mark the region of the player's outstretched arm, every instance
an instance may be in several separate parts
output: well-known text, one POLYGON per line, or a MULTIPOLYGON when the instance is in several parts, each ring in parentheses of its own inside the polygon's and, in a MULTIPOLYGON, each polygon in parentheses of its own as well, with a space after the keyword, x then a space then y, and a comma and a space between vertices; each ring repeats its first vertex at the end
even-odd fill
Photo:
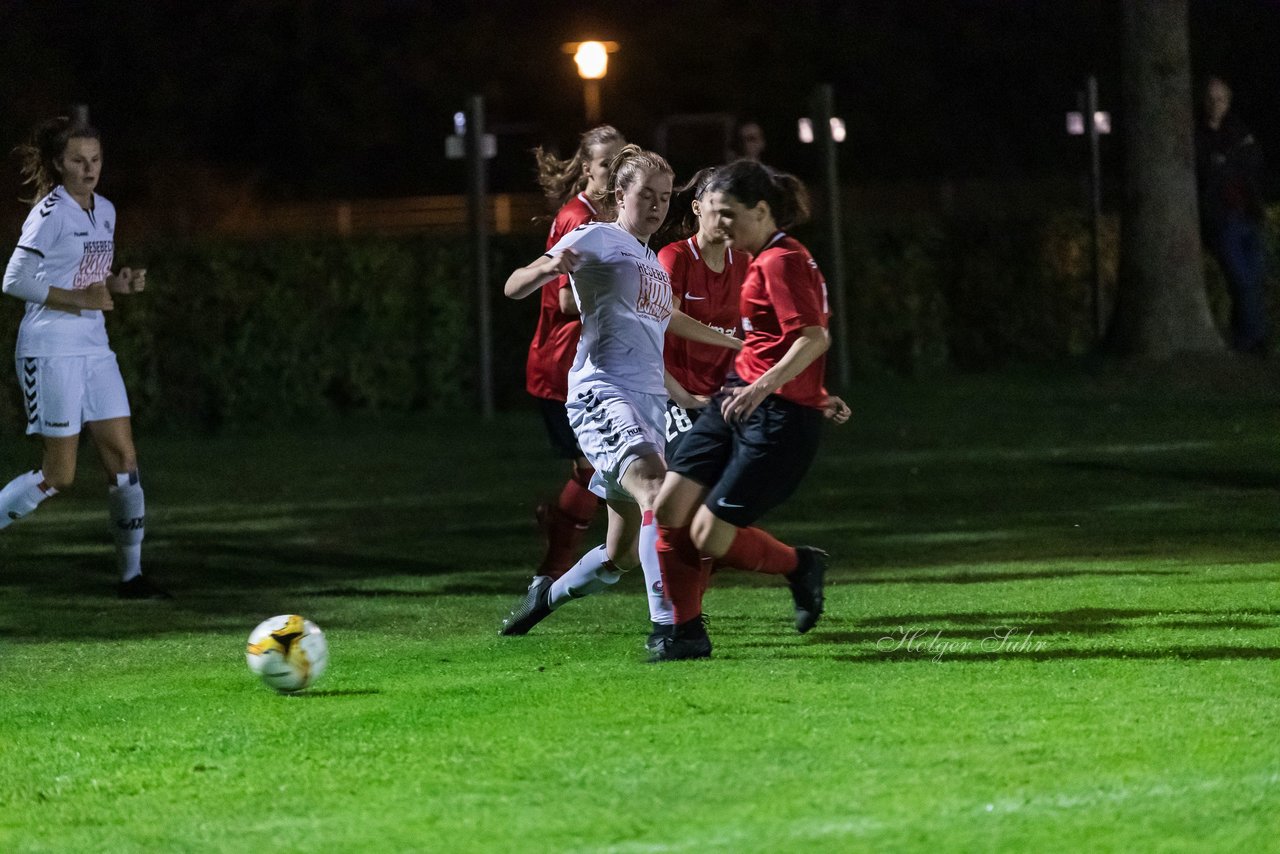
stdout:
POLYGON ((827 330, 819 325, 804 328, 789 349, 777 363, 749 385, 735 388, 721 401, 721 410, 724 417, 730 423, 747 418, 768 395, 797 376, 830 347, 830 338, 827 330))
POLYGON ((521 299, 537 291, 540 287, 558 276, 574 272, 580 265, 580 256, 571 249, 567 249, 559 256, 543 255, 530 264, 515 270, 509 277, 504 286, 504 294, 511 299, 521 299))
POLYGON ((742 340, 721 332, 693 319, 678 309, 672 313, 667 330, 676 336, 700 343, 723 347, 736 351, 741 351, 743 344, 742 340))

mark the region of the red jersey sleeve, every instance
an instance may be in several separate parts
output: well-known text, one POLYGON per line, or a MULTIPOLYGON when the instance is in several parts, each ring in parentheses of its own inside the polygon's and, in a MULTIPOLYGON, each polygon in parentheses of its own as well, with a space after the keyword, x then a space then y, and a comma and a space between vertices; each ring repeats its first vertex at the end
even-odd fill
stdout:
POLYGON ((806 327, 827 326, 827 313, 824 293, 813 285, 817 269, 816 265, 807 254, 798 252, 775 253, 761 260, 760 266, 769 300, 773 307, 781 329, 786 332, 798 332, 806 327))

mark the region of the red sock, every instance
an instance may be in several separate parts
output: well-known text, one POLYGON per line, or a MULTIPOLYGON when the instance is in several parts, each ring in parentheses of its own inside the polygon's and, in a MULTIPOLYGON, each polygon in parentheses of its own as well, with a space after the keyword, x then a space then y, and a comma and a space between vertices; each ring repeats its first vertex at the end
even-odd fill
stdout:
MULTIPOLYGON (((600 504, 600 499, 586 488, 575 469, 574 476, 566 483, 560 494, 557 503, 546 507, 543 523, 548 541, 548 549, 536 574, 558 579, 577 561, 585 533, 600 504)), ((590 472, 585 478, 589 482, 590 472)))
POLYGON ((717 566, 725 566, 748 571, 770 574, 783 574, 791 572, 798 567, 798 556, 795 549, 779 541, 761 529, 753 527, 740 529, 725 554, 715 560, 717 566))
POLYGON ((702 569, 702 556, 690 537, 688 526, 672 527, 658 525, 657 550, 663 581, 665 595, 672 603, 677 624, 686 622, 700 615, 702 596, 705 585, 702 569))
POLYGON ((700 589, 703 597, 710 584, 710 579, 715 570, 715 563, 714 559, 708 556, 702 556, 700 563, 700 589))
POLYGON ((575 463, 571 477, 562 490, 557 502, 558 508, 571 518, 587 523, 593 518, 602 500, 589 489, 594 470, 588 466, 579 468, 575 463))

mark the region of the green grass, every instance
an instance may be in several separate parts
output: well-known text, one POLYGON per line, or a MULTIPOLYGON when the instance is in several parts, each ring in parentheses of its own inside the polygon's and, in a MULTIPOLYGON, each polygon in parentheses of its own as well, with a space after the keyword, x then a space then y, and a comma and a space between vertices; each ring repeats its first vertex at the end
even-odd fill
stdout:
MULTIPOLYGON (((0 851, 113 851, 709 851, 1266 850, 1280 829, 1280 619, 1277 385, 1268 372, 1233 369, 1190 384, 1155 375, 1011 374, 921 382, 869 381, 850 391, 856 421, 827 433, 820 461, 798 496, 765 524, 780 537, 832 550, 827 617, 808 637, 793 634, 788 593, 771 579, 723 572, 707 598, 716 659, 655 667, 641 663, 646 621, 639 577, 624 578, 619 591, 568 605, 523 640, 495 636, 540 550, 529 508, 560 477, 532 412, 481 425, 468 418, 325 422, 297 430, 220 436, 141 436, 149 508, 147 561, 178 598, 165 604, 116 602, 97 473, 87 452, 79 488, 0 536, 0 851), (283 698, 256 684, 243 663, 243 640, 263 617, 303 612, 327 630, 331 670, 308 694, 283 698)), ((29 447, 5 437, 0 456, 14 473, 31 460, 29 447)))

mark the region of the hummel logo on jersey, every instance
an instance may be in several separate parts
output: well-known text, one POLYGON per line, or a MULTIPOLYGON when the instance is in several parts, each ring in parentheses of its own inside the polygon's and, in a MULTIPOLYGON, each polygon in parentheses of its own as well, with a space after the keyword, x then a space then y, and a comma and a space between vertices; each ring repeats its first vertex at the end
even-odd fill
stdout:
POLYGON ((727 502, 722 496, 716 502, 718 506, 728 509, 741 509, 746 505, 727 502))
POLYGON ((44 422, 45 426, 55 428, 60 428, 69 426, 69 421, 53 422, 47 420, 44 422))
POLYGON ((145 530, 145 517, 137 517, 132 519, 120 520, 116 522, 116 526, 121 530, 145 530))
POLYGON ((79 237, 85 237, 89 236, 88 230, 83 232, 73 232, 74 236, 79 237))

